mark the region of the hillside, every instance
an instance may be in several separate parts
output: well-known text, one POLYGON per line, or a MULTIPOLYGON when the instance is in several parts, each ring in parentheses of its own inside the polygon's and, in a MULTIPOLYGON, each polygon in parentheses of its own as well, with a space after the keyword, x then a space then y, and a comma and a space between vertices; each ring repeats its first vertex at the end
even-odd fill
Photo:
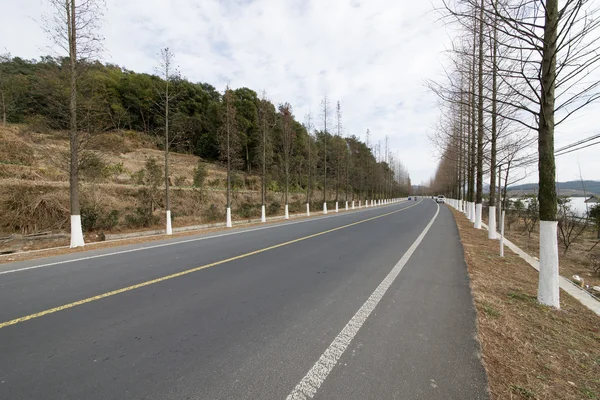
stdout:
MULTIPOLYGON (((600 181, 588 180, 582 181, 575 181, 557 182, 556 185, 558 194, 568 196, 583 196, 585 188, 585 194, 600 194, 600 181)), ((538 183, 528 183, 526 184, 516 185, 508 187, 508 191, 512 194, 532 194, 538 191, 538 183)))
MULTIPOLYGON (((82 218, 88 241, 100 239, 104 232, 119 232, 164 227, 163 202, 164 187, 162 171, 164 153, 158 149, 152 137, 133 131, 102 133, 89 142, 81 172, 81 192, 82 218), (158 179, 155 185, 148 181, 148 166, 155 164, 158 179)), ((15 243, 7 240, 31 234, 48 233, 63 234, 68 231, 69 215, 68 180, 65 155, 68 149, 68 140, 65 132, 55 131, 44 133, 32 132, 27 125, 13 125, 0 129, 0 208, 0 237, 4 237, 4 243, 0 243, 0 250, 14 247, 15 243)), ((220 164, 202 162, 199 157, 187 154, 170 153, 170 173, 174 226, 192 225, 222 220, 225 212, 226 171, 220 164), (194 171, 200 163, 206 166, 206 177, 202 188, 194 187, 194 171)), ((237 172, 233 176, 232 206, 234 220, 260 217, 260 178, 255 175, 237 172)), ((267 195, 269 215, 281 214, 283 195, 276 182, 272 182, 267 195)), ((290 199, 290 211, 301 211, 305 202, 305 192, 295 190, 290 199)), ((313 191, 313 198, 322 198, 319 191, 313 191)))

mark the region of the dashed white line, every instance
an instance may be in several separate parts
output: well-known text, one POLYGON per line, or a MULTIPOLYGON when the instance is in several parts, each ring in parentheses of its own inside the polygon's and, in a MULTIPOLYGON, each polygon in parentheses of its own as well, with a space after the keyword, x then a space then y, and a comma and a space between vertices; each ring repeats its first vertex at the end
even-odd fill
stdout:
POLYGON ((423 239, 431 227, 439 213, 439 204, 436 213, 416 240, 371 295, 333 341, 309 371, 287 397, 287 400, 305 400, 314 396, 360 329, 366 320, 385 294, 423 239))

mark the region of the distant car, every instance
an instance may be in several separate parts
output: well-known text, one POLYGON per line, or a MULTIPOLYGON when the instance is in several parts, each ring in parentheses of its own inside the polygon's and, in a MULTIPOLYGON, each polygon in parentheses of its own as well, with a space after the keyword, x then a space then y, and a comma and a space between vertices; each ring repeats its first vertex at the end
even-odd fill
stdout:
POLYGON ((439 203, 445 203, 446 198, 444 197, 446 196, 440 195, 436 198, 436 202, 439 203))
POLYGON ((410 196, 409 195, 408 200, 412 200, 412 197, 410 196))

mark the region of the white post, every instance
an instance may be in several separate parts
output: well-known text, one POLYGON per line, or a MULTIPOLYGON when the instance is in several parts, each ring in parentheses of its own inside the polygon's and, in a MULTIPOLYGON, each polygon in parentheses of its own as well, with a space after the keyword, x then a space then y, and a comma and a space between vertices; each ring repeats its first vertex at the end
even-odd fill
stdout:
POLYGON ((171 211, 167 209, 166 214, 166 234, 171 236, 172 232, 171 215, 171 211))
POLYGON ((323 214, 327 214, 327 204, 325 201, 323 204, 323 214))
POLYGON ((349 205, 347 200, 345 203, 345 210, 348 211, 349 209, 349 205))
POLYGON ((505 210, 501 210, 500 233, 500 256, 504 258, 504 234, 505 214, 505 210))
POLYGON ((310 216, 310 206, 308 202, 306 204, 306 215, 309 216, 310 216))
POLYGON ((540 241, 539 268, 538 301, 542 304, 556 308, 560 308, 559 297, 559 263, 558 254, 557 231, 557 221, 540 221, 540 241))
POLYGON ((285 219, 289 219, 289 209, 288 204, 285 204, 284 220, 285 219))
POLYGON ((495 206, 491 206, 489 207, 488 234, 488 238, 491 239, 495 239, 497 238, 496 229, 496 208, 495 206))
POLYGON ((261 222, 266 222, 266 212, 265 205, 262 205, 261 208, 261 222))
POLYGON ((481 229, 482 227, 482 205, 481 203, 477 203, 476 205, 475 218, 474 225, 475 229, 481 229))
POLYGON ((84 240, 82 229, 81 220, 81 215, 71 215, 70 219, 71 227, 71 231, 70 246, 71 248, 80 247, 85 245, 84 240))
POLYGON ((335 204, 335 212, 337 213, 339 212, 338 205, 338 201, 336 201, 335 204))
POLYGON ((227 207, 226 212, 226 227, 230 228, 231 226, 232 228, 231 210, 231 208, 229 207, 227 207))

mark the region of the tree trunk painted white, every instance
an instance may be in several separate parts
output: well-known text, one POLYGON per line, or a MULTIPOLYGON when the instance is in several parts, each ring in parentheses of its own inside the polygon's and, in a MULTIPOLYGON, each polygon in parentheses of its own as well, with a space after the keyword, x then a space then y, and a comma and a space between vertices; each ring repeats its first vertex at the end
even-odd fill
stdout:
POLYGON ((470 202, 470 218, 472 223, 474 223, 476 218, 476 206, 474 202, 470 202))
POLYGON ((495 206, 491 206, 489 207, 488 234, 488 238, 491 239, 495 239, 497 238, 496 229, 496 208, 495 206))
POLYGON ((262 205, 261 208, 261 222, 266 222, 266 212, 265 205, 262 205))
POLYGON ((289 209, 288 204, 285 204, 285 210, 284 217, 286 220, 289 219, 289 209))
POLYGON ((353 211, 355 208, 355 201, 353 201, 351 202, 352 208, 353 211))
POLYGON ((308 203, 306 203, 306 215, 309 216, 310 216, 310 204, 308 203))
POLYGON ((171 211, 167 209, 166 214, 166 234, 171 236, 172 232, 171 215, 171 211))
POLYGON ((363 201, 359 200, 358 204, 358 208, 361 208, 361 202, 363 201))
POLYGON ((500 256, 504 258, 504 232, 505 216, 505 212, 503 209, 501 212, 500 231, 500 256))
POLYGON ((327 214, 327 204, 325 201, 323 204, 323 214, 327 214))
POLYGON ((232 228, 231 210, 231 208, 229 207, 227 207, 226 212, 226 227, 230 228, 231 226, 232 228))
POLYGON ((338 213, 339 211, 338 207, 338 203, 336 200, 335 205, 335 212, 338 213))
POLYGON ((539 274, 538 301, 542 304, 556 308, 560 308, 559 299, 559 265, 557 235, 557 221, 540 221, 540 235, 539 274))
POLYGON ((345 210, 348 211, 349 210, 349 206, 348 201, 345 201, 345 210))
POLYGON ((71 234, 70 247, 73 248, 77 247, 81 247, 85 245, 84 240, 82 229, 81 220, 81 215, 71 215, 70 219, 71 227, 71 234))
POLYGON ((474 225, 475 229, 481 229, 482 227, 482 205, 483 204, 479 203, 477 205, 476 203, 475 218, 474 225))

